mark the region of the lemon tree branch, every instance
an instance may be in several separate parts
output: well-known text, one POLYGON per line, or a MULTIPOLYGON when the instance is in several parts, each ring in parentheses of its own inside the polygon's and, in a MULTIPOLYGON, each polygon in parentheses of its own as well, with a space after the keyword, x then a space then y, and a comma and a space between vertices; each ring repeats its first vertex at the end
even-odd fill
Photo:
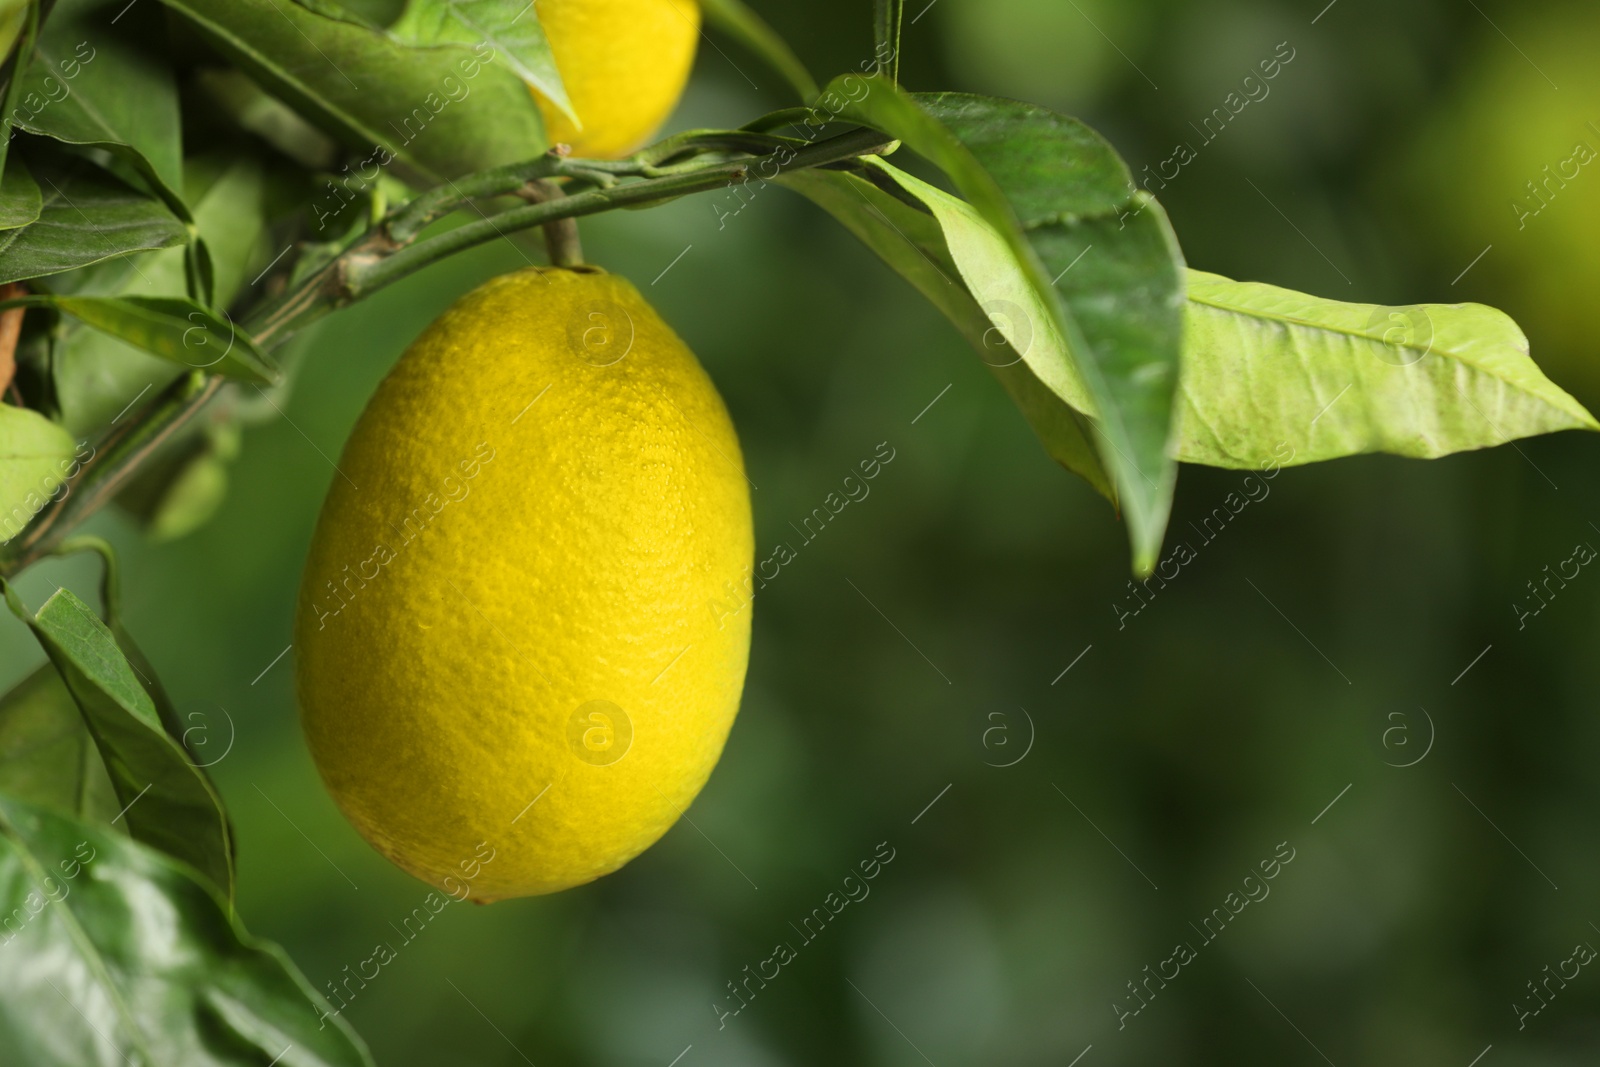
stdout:
MULTIPOLYGON (((419 194, 359 236, 319 269, 247 315, 239 328, 264 351, 283 343, 299 329, 427 266, 472 247, 522 231, 621 208, 649 206, 687 195, 806 169, 840 164, 885 150, 893 142, 877 130, 860 128, 813 143, 751 131, 698 131, 677 136, 623 161, 580 161, 553 154, 464 177, 419 194), (425 227, 471 200, 523 194, 534 202, 478 218, 446 232, 422 238, 425 227), (565 181, 571 193, 548 197, 556 181, 565 181)), ((12 576, 51 553, 77 525, 109 500, 173 434, 224 388, 224 378, 193 373, 185 376, 142 409, 99 447, 52 505, 35 518, 29 529, 0 551, 0 576, 12 576)), ((572 249, 561 250, 559 239, 553 258, 558 262, 572 249)))

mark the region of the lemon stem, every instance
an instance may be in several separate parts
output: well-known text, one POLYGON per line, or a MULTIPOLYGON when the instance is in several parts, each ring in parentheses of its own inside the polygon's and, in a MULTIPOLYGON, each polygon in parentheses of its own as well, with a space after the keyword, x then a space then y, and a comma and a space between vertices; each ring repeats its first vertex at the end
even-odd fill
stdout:
MULTIPOLYGON (((553 265, 565 268, 576 268, 584 265, 583 255, 576 217, 552 218, 541 226, 549 260, 553 265)), ((536 203, 546 203, 561 199, 565 195, 559 186, 548 179, 537 179, 527 183, 519 193, 526 200, 536 203)))

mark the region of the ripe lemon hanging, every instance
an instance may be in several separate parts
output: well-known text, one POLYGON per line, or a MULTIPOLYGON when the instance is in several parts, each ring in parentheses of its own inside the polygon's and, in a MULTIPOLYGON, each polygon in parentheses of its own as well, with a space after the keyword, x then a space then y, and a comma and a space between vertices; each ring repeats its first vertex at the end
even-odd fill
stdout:
POLYGON ((577 156, 608 158, 624 155, 643 144, 668 117, 681 95, 693 64, 700 27, 700 10, 695 0, 539 0, 536 8, 578 123, 536 92, 551 143, 569 143, 577 156))
POLYGON ((312 542, 297 611, 298 688, 308 745, 327 787, 354 826, 397 866, 449 892, 483 901, 557 891, 614 871, 658 839, 691 803, 717 761, 737 710, 748 658, 749 601, 729 594, 746 581, 753 558, 751 508, 738 440, 722 400, 694 356, 625 279, 589 269, 534 268, 497 278, 459 300, 417 339, 375 393, 347 443, 312 542))

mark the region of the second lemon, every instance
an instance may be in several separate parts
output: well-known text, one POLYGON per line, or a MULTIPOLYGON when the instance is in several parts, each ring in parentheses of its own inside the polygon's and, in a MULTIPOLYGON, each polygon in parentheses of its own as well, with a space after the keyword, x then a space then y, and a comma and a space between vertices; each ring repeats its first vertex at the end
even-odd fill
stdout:
POLYGON ((577 119, 576 123, 551 102, 535 92, 551 143, 568 143, 577 157, 614 158, 638 148, 661 126, 676 105, 690 74, 700 30, 701 11, 695 0, 540 0, 536 9, 577 119))

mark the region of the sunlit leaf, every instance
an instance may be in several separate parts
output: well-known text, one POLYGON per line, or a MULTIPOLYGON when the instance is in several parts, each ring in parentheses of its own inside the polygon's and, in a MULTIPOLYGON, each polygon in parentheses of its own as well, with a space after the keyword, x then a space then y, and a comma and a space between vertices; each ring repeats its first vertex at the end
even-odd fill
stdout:
POLYGON ((0 544, 8 541, 22 531, 35 514, 44 508, 72 468, 76 445, 70 433, 38 412, 0 403, 0 544))
POLYGON ((1281 458, 1280 446, 1291 446, 1296 464, 1370 452, 1428 458, 1564 429, 1600 429, 1594 417, 1538 370, 1521 329, 1504 313, 1479 304, 1428 304, 1394 307, 1339 302, 1271 286, 1191 270, 1176 455, 1181 460, 1225 467, 1258 467, 1281 458))
POLYGON ((117 833, 0 795, 0 916, 0 956, 0 1054, 7 1062, 39 1067, 206 1064, 218 1067, 372 1067, 365 1046, 276 946, 250 938, 220 896, 182 865, 117 833))
MULTIPOLYGON (((917 101, 959 138, 1003 192, 1043 273, 1033 278, 1048 282, 1066 327, 1064 337, 1094 404, 1106 467, 1115 473, 1134 544, 1135 565, 1141 572, 1153 564, 1167 520, 1176 471, 1168 456, 1181 352, 1184 272, 1182 257, 1163 210, 1151 197, 1136 191, 1129 170, 1106 141, 1082 122, 1032 105, 957 93, 917 96, 917 101)), ((952 175, 970 200, 979 183, 952 175)), ((1005 233, 995 210, 984 217, 1005 233)))
MULTIPOLYGON (((991 303, 989 309, 970 291, 950 253, 946 234, 933 214, 915 209, 858 175, 840 171, 808 170, 787 174, 779 180, 829 212, 914 286, 956 326, 1019 407, 1053 459, 1088 480, 1102 494, 1115 501, 1114 489, 1095 449, 1091 420, 1042 383, 996 322, 1006 320, 1001 303, 991 303)), ((1059 337, 1044 333, 1023 342, 1039 364, 1059 367, 1063 357, 1059 337)), ((869 159, 863 165, 896 179, 908 176, 879 160, 869 159)))
MULTIPOLYGON (((957 94, 911 97, 880 76, 837 78, 818 100, 817 113, 865 123, 897 138, 945 171, 995 241, 977 225, 961 225, 962 236, 949 247, 970 289, 986 290, 985 276, 997 270, 1024 278, 1034 298, 990 317, 1021 354, 1034 336, 1058 336, 1084 389, 1080 396, 1057 389, 1057 396, 1096 418, 1096 444, 1128 523, 1136 571, 1145 572, 1153 565, 1170 510, 1176 467, 1168 454, 1182 337, 1182 259, 1164 214, 1154 200, 1136 190, 1126 167, 1105 141, 1079 122, 1027 104, 957 94)), ((1060 379, 1041 375, 1040 381, 1056 390, 1060 379)), ((946 203, 946 221, 961 221, 946 203)))

